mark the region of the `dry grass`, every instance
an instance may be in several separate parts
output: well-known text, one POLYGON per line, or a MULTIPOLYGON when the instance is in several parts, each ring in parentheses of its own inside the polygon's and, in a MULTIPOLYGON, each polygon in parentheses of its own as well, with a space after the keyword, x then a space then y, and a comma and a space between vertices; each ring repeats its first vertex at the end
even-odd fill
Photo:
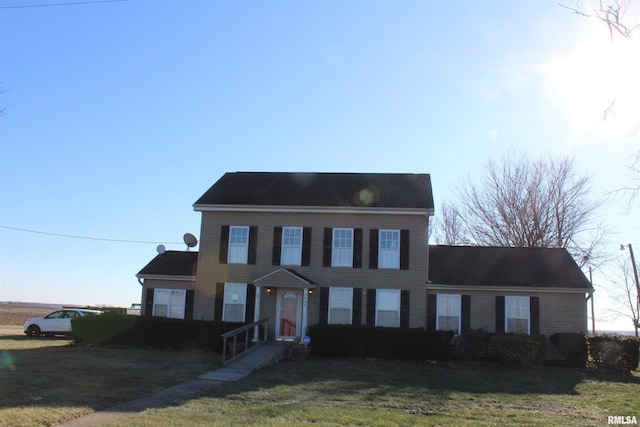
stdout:
POLYGON ((219 366, 219 356, 205 351, 167 351, 121 348, 103 348, 72 345, 70 340, 51 338, 31 338, 17 334, 12 336, 0 336, 0 426, 38 426, 51 425, 152 393, 178 383, 192 379, 219 366))

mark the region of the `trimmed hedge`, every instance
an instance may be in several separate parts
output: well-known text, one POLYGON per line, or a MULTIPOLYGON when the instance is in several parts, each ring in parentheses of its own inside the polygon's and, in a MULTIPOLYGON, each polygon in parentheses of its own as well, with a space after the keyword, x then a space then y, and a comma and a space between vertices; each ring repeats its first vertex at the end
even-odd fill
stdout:
POLYGON ((451 345, 452 332, 444 331, 438 331, 426 332, 422 329, 404 329, 362 326, 342 325, 314 325, 309 327, 309 334, 311 338, 311 354, 329 357, 371 357, 389 359, 414 360, 448 360, 452 358, 451 345))
POLYGON ((566 363, 570 366, 583 367, 585 366, 588 358, 588 344, 586 335, 583 333, 555 333, 549 337, 549 341, 555 346, 564 358, 566 363))
POLYGON ((222 340, 219 335, 244 325, 240 323, 199 321, 125 315, 101 315, 76 318, 72 320, 72 331, 75 343, 81 343, 99 345, 115 345, 160 348, 181 349, 200 348, 222 353, 222 340))
POLYGON ((493 334, 489 340, 489 356, 500 362, 512 365, 520 365, 527 366, 541 363, 544 358, 545 348, 545 335, 501 334, 493 334))
POLYGON ((637 369, 639 365, 640 355, 640 339, 632 336, 618 335, 594 335, 588 337, 589 347, 589 353, 593 361, 600 366, 628 371, 637 369))

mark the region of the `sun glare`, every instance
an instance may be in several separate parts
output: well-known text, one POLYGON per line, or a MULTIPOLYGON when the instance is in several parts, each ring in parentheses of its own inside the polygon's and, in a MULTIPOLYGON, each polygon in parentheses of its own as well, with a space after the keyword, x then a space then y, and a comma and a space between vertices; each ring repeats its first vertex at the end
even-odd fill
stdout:
POLYGON ((553 103, 566 115, 571 132, 576 137, 587 133, 598 132, 600 136, 610 140, 630 136, 640 124, 640 41, 620 38, 611 39, 609 34, 604 28, 592 28, 591 36, 581 41, 572 51, 564 52, 563 56, 550 61, 539 70, 546 78, 548 95, 553 103))

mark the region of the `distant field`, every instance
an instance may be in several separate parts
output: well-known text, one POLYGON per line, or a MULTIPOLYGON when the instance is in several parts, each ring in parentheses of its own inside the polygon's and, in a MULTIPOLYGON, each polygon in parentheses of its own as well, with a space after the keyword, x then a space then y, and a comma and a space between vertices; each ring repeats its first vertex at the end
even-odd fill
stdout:
POLYGON ((62 307, 59 305, 35 304, 21 303, 0 303, 0 325, 6 326, 17 325, 22 326, 28 318, 41 316, 62 307))

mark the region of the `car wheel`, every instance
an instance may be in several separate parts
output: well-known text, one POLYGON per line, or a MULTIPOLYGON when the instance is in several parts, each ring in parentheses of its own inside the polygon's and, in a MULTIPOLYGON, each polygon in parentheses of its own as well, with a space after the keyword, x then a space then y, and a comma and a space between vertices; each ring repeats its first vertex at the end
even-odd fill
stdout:
POLYGON ((30 325, 27 330, 27 335, 33 337, 38 337, 41 335, 41 331, 39 327, 36 325, 30 325))

